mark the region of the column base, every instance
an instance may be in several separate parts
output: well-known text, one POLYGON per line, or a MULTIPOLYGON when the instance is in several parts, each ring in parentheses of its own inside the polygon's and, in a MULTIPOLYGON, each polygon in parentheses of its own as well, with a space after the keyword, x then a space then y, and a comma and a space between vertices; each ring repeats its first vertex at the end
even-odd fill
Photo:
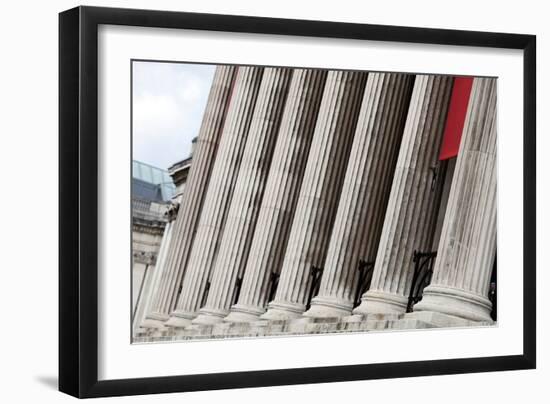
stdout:
POLYGON ((148 315, 147 315, 143 322, 141 323, 140 328, 149 329, 160 329, 164 328, 165 323, 170 317, 167 315, 159 313, 152 313, 148 315))
POLYGON ((310 309, 302 315, 306 317, 321 318, 337 318, 351 315, 353 307, 352 302, 340 299, 336 299, 324 297, 315 297, 312 301, 310 309))
POLYGON ((274 302, 269 303, 267 312, 260 316, 260 319, 273 321, 275 320, 280 321, 289 320, 293 319, 300 318, 305 310, 305 306, 303 304, 284 302, 272 301, 274 302))
POLYGON ((397 314, 406 312, 408 302, 408 298, 400 295, 379 291, 370 290, 364 294, 361 300, 361 304, 353 310, 353 314, 397 314))
POLYGON ((180 311, 171 312, 171 316, 169 320, 165 322, 165 327, 178 328, 184 328, 192 324, 191 323, 192 319, 196 317, 196 313, 180 311))
POLYGON ((488 298, 464 290, 438 285, 430 285, 424 289, 422 300, 413 307, 414 312, 428 311, 441 313, 461 318, 472 321, 492 321, 490 314, 492 305, 488 298))
POLYGON ((223 322, 224 318, 230 313, 226 310, 214 309, 207 308, 199 309, 199 313, 197 317, 191 321, 192 324, 197 325, 211 325, 223 322))
POLYGON ((257 322, 261 315, 265 313, 264 309, 254 306, 249 305, 235 304, 231 309, 231 311, 228 316, 224 318, 224 322, 246 323, 257 322))

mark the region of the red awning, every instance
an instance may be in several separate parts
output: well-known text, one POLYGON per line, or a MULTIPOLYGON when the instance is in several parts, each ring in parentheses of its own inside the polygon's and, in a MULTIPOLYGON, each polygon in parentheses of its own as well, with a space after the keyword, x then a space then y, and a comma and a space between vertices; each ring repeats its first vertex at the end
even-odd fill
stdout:
POLYGON ((440 153, 439 160, 444 160, 455 157, 458 155, 462 133, 464 126, 473 80, 471 77, 455 77, 450 103, 440 153))

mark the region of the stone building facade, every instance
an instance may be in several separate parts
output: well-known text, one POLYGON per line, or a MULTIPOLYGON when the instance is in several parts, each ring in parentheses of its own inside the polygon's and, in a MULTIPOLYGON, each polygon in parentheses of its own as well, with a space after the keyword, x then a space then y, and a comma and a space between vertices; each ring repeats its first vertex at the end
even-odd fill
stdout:
POLYGON ((495 319, 496 275, 496 79, 307 69, 217 66, 178 213, 163 241, 163 257, 156 281, 149 291, 147 310, 133 340, 144 341, 358 331, 494 324, 495 319))
POLYGON ((162 259, 166 246, 169 241, 171 224, 175 218, 191 162, 191 156, 173 165, 166 171, 138 161, 133 161, 132 196, 132 328, 137 331, 145 316, 156 278, 158 277, 158 268, 162 267, 162 259))

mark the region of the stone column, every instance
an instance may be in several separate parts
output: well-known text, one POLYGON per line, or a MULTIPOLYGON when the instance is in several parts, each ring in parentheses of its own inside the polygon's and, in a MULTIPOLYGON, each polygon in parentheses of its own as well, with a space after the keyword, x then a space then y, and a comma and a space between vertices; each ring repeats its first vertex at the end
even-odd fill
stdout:
POLYGON ((144 326, 158 328, 162 327, 164 322, 169 318, 169 313, 174 309, 177 297, 177 293, 182 281, 183 274, 193 241, 210 175, 214 162, 231 97, 232 89, 237 72, 237 67, 231 66, 217 66, 194 150, 193 158, 180 204, 179 213, 173 226, 173 235, 165 263, 166 268, 157 268, 162 270, 162 275, 152 300, 151 311, 147 314, 144 326))
POLYGON ((341 190, 366 81, 368 73, 347 71, 330 71, 327 78, 302 184, 281 271, 279 283, 274 301, 269 304, 269 310, 260 318, 273 319, 285 319, 300 316, 305 309, 308 290, 311 265, 319 266, 323 264, 341 190))
MULTIPOLYGON (((165 227, 153 275, 151 282, 150 288, 146 296, 144 296, 141 305, 142 306, 138 311, 137 319, 134 322, 134 333, 140 328, 150 328, 147 323, 152 321, 144 318, 151 310, 152 300, 154 297, 156 291, 158 290, 163 271, 165 272, 167 256, 173 233, 173 229, 179 205, 172 204, 170 206, 165 214, 168 220, 165 227)), ((152 324, 154 328, 158 324, 152 324)))
POLYGON ((453 81, 452 77, 428 75, 417 75, 415 82, 385 218, 370 288, 362 298, 362 303, 352 312, 356 314, 379 313, 405 313, 413 274, 413 254, 415 250, 423 251, 431 248, 441 191, 441 176, 437 177, 438 156, 444 128, 453 81))
POLYGON ((243 273, 248 256, 250 245, 254 233, 277 136, 293 70, 285 68, 265 68, 249 132, 232 198, 219 249, 212 272, 211 284, 205 306, 200 309, 199 314, 191 323, 196 324, 211 324, 222 321, 229 312, 234 296, 237 278, 243 273))
POLYGON ((311 307, 304 315, 310 317, 332 317, 351 314, 360 259, 370 262, 375 259, 393 178, 409 104, 414 76, 401 74, 371 73, 368 78, 348 165, 334 226, 331 237, 318 296, 313 299, 311 307))
POLYGON ((497 88, 496 79, 488 78, 474 78, 469 106, 461 142, 438 250, 432 282, 424 291, 422 300, 414 306, 414 311, 429 311, 442 313, 475 321, 490 321, 491 303, 488 298, 488 293, 492 268, 496 254, 497 220, 497 116, 496 108, 497 88))
POLYGON ((206 288, 207 282, 214 263, 240 166, 242 155, 252 120, 253 113, 263 73, 263 68, 245 66, 239 68, 226 120, 221 137, 218 150, 210 178, 194 240, 187 263, 181 291, 175 310, 165 325, 178 327, 188 325, 191 319, 195 317, 206 288))
POLYGON ((270 278, 272 273, 279 273, 305 168, 326 79, 327 71, 315 69, 297 69, 294 70, 271 165, 257 223, 250 250, 239 297, 238 303, 231 308, 231 312, 225 321, 246 322, 257 320, 259 315, 264 314, 270 287, 270 278))

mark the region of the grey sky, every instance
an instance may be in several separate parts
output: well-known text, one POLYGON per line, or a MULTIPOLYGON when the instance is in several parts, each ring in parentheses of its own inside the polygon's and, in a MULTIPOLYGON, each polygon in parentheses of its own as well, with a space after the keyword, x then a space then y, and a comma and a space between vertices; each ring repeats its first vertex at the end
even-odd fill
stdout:
POLYGON ((198 133, 215 69, 215 65, 205 65, 178 63, 133 62, 133 159, 137 160, 165 169, 174 163, 189 156, 191 148, 191 141, 198 133))

